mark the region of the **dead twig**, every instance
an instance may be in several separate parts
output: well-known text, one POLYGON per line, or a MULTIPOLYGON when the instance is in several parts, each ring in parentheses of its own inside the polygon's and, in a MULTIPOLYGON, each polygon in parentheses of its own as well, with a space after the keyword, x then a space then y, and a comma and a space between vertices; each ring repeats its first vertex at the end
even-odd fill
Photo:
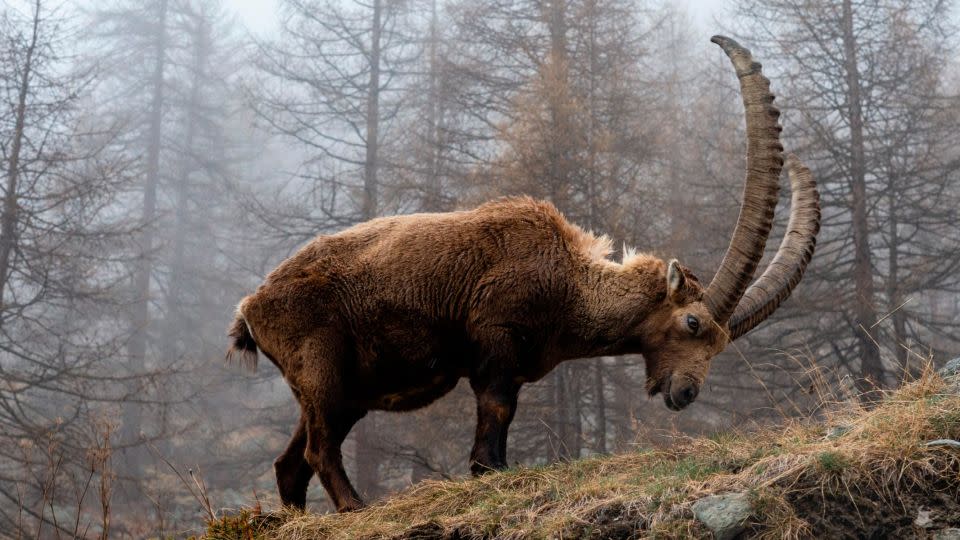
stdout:
POLYGON ((165 458, 153 444, 148 443, 149 447, 155 454, 178 478, 188 491, 201 506, 204 510, 211 521, 215 520, 216 516, 206 492, 206 486, 194 474, 192 469, 188 469, 188 473, 196 486, 196 490, 184 476, 170 461, 165 458))

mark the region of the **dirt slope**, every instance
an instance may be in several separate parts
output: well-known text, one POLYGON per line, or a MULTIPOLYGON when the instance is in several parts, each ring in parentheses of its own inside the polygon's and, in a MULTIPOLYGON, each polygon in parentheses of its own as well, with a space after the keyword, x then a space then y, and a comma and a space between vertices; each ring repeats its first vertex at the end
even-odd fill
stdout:
POLYGON ((680 439, 671 447, 486 475, 477 479, 423 482, 364 511, 342 515, 280 513, 261 515, 246 511, 208 523, 208 538, 358 539, 363 538, 430 539, 517 538, 711 538, 715 533, 695 517, 692 504, 711 495, 735 493, 749 503, 749 516, 736 516, 738 525, 717 535, 754 537, 881 538, 939 538, 960 526, 960 450, 948 441, 960 439, 960 398, 957 380, 946 381, 932 372, 890 394, 873 410, 835 404, 825 423, 797 422, 749 434, 731 433, 700 439, 680 439))

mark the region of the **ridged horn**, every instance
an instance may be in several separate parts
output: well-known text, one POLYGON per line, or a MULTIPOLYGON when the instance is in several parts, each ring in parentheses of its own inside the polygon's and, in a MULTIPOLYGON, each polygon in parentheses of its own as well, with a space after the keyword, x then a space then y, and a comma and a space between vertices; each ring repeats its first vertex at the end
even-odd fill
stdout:
POLYGON ((774 96, 770 92, 768 79, 763 76, 761 64, 753 61, 749 51, 730 38, 716 35, 710 40, 719 45, 730 59, 738 76, 745 109, 747 143, 746 162, 746 177, 740 213, 731 241, 720 266, 704 294, 704 302, 717 322, 727 322, 751 281, 762 256, 771 227, 779 189, 779 178, 783 164, 782 147, 779 140, 780 126, 778 122, 780 112, 773 105, 774 96))
POLYGON ((817 186, 810 172, 795 155, 790 154, 786 162, 792 192, 790 215, 785 235, 774 258, 760 277, 750 286, 737 306, 729 323, 730 339, 734 340, 748 332, 773 313, 799 283, 814 252, 821 216, 817 186))

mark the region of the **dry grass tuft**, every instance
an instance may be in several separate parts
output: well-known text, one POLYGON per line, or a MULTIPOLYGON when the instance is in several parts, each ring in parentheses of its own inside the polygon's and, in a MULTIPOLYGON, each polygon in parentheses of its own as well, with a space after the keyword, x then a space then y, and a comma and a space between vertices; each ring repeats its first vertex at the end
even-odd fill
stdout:
POLYGON ((876 532, 893 537, 924 535, 913 523, 918 507, 935 507, 934 526, 960 522, 960 450, 924 445, 934 439, 960 439, 960 396, 955 388, 928 369, 919 379, 886 396, 870 410, 848 401, 833 406, 825 423, 797 421, 751 433, 727 433, 707 438, 681 440, 670 449, 650 450, 535 468, 522 468, 472 479, 424 482, 360 512, 336 515, 282 513, 271 526, 256 531, 259 539, 460 538, 614 538, 710 536, 693 518, 690 504, 707 495, 734 491, 750 493, 755 513, 750 534, 768 538, 868 536, 876 532), (844 427, 828 437, 827 432, 838 425, 844 427))

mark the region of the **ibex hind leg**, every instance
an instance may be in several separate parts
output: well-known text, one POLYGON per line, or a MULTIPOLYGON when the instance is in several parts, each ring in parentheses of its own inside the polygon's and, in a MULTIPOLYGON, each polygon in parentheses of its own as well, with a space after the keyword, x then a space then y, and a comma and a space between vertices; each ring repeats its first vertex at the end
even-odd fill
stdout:
POLYGON ((328 409, 320 413, 310 413, 307 430, 307 446, 305 454, 306 460, 320 479, 338 512, 354 511, 363 507, 364 503, 350 482, 343 467, 341 445, 352 427, 363 415, 359 413, 352 414, 345 411, 334 412, 328 409))
POLYGON ((305 459, 305 452, 307 444, 307 432, 305 415, 301 414, 298 423, 286 449, 274 463, 277 484, 281 502, 285 505, 291 506, 301 511, 305 509, 307 489, 314 472, 305 459))
POLYGON ((325 488, 339 513, 363 508, 363 502, 350 482, 343 467, 341 445, 353 426, 367 412, 348 402, 347 396, 351 395, 342 371, 347 362, 347 351, 341 339, 332 331, 325 331, 306 341, 301 349, 303 364, 297 381, 306 429, 304 457, 325 488))

